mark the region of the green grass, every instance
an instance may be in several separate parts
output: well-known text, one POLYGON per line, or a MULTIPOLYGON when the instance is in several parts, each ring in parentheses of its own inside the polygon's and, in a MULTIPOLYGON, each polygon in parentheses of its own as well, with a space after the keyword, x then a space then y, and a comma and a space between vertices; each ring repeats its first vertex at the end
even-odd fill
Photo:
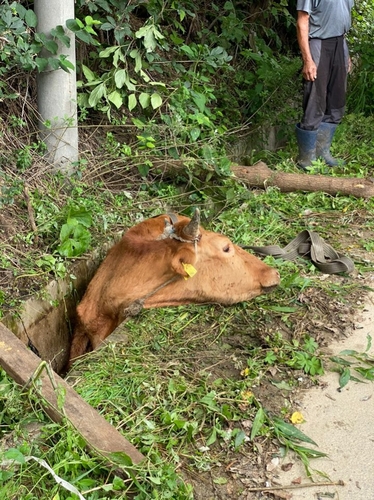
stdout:
MULTIPOLYGON (((357 275, 323 277, 307 259, 289 262, 267 258, 268 264, 278 267, 282 279, 280 287, 272 294, 233 307, 204 306, 145 311, 125 324, 127 342, 113 343, 77 362, 72 382, 76 390, 146 455, 145 463, 129 472, 117 456, 110 465, 87 452, 81 439, 67 423, 56 425, 44 416, 37 395, 21 390, 2 373, 0 384, 0 459, 4 464, 0 471, 0 499, 40 499, 69 500, 78 498, 57 484, 48 470, 29 456, 45 460, 57 474, 80 490, 87 500, 167 498, 189 500, 193 495, 189 480, 208 472, 214 475, 217 486, 227 480, 222 471, 238 455, 255 455, 263 442, 271 444, 275 453, 294 448, 310 471, 310 460, 322 453, 311 448, 310 438, 296 432, 289 419, 295 409, 284 394, 316 382, 325 369, 335 369, 341 386, 358 377, 373 380, 371 357, 366 353, 348 353, 331 360, 323 351, 329 338, 323 326, 348 316, 357 297, 363 302, 366 291, 365 273, 374 269, 371 255, 374 237, 373 201, 345 196, 332 196, 321 193, 281 193, 275 188, 251 191, 228 178, 206 184, 197 180, 186 185, 184 178, 172 185, 161 178, 134 185, 123 178, 113 190, 114 178, 84 169, 67 184, 59 176, 41 177, 29 188, 38 234, 32 231, 25 211, 22 177, 16 175, 2 176, 1 204, 14 218, 18 231, 7 238, 0 256, 1 270, 13 276, 13 286, 0 291, 0 306, 3 312, 16 310, 22 297, 37 292, 51 278, 68 272, 70 260, 58 254, 60 232, 72 206, 78 205, 92 215, 91 248, 97 247, 118 231, 145 217, 161 213, 169 208, 189 214, 194 205, 200 207, 205 227, 225 233, 238 244, 251 245, 286 244, 304 229, 316 231, 335 248, 355 260, 357 275), (36 438, 29 438, 30 421, 42 427, 36 438)), ((347 166, 336 175, 371 176, 373 156, 371 136, 372 118, 347 116, 334 143, 335 152, 348 160, 347 166)), ((288 150, 260 154, 273 168, 295 172, 295 145, 291 143, 288 150)))

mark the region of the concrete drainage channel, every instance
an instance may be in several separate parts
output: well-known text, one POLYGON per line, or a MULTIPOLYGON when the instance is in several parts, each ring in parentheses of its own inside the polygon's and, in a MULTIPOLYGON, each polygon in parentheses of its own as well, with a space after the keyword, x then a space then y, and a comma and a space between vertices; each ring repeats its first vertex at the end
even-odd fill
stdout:
POLYGON ((3 324, 8 328, 26 345, 42 359, 48 361, 55 373, 61 373, 68 360, 70 340, 70 325, 69 318, 73 317, 76 304, 96 270, 100 260, 100 254, 96 257, 76 263, 71 273, 76 279, 68 278, 51 281, 40 294, 40 298, 36 297, 29 299, 24 303, 21 311, 14 316, 6 316, 3 320, 3 324))
POLYGON ((104 456, 114 452, 122 452, 129 456, 134 464, 138 463, 145 457, 95 410, 89 405, 57 374, 62 372, 68 360, 70 341, 70 325, 69 318, 73 317, 77 301, 82 295, 107 250, 110 245, 106 245, 90 259, 77 262, 71 272, 75 279, 70 278, 52 281, 42 292, 39 298, 31 298, 25 302, 19 315, 5 317, 0 325, 0 365, 19 385, 31 384, 36 373, 42 382, 37 389, 46 412, 54 421, 59 422, 64 418, 68 419, 85 440, 89 448, 104 456), (61 387, 66 391, 65 403, 62 410, 57 404, 58 392, 61 387))

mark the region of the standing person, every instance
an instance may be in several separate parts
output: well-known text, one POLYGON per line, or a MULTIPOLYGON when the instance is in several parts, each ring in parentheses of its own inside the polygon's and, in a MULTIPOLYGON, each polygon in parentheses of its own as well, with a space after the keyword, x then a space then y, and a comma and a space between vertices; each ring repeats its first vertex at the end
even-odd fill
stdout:
POLYGON ((321 158, 330 166, 335 166, 344 162, 331 156, 330 147, 337 126, 341 121, 345 110, 347 79, 350 61, 345 35, 351 26, 351 12, 355 0, 297 0, 297 38, 303 61, 303 71, 302 69, 304 91, 303 100, 303 115, 300 123, 296 125, 296 133, 299 150, 298 164, 300 168, 305 169, 317 158, 321 158))

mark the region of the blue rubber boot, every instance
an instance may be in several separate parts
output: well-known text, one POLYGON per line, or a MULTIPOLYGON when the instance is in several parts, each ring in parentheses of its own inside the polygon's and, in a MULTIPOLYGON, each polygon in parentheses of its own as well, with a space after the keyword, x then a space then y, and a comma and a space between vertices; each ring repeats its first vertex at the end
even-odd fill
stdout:
POLYGON ((317 158, 322 158, 326 164, 332 167, 345 164, 344 161, 333 157, 330 152, 330 148, 336 129, 338 125, 337 124, 322 122, 318 130, 316 150, 316 154, 317 158))
POLYGON ((316 152, 317 136, 318 132, 317 130, 313 131, 305 130, 300 128, 300 124, 297 124, 295 128, 297 141, 299 149, 299 154, 298 158, 297 163, 300 168, 304 170, 311 165, 312 162, 316 160, 316 152))

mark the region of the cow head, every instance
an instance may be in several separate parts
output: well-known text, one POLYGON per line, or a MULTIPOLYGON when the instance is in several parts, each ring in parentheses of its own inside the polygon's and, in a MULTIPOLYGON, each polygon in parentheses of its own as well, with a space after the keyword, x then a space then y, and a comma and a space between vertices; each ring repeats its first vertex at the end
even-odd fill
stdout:
POLYGON ((279 284, 279 272, 231 242, 226 236, 203 229, 200 225, 199 211, 197 209, 192 219, 180 216, 173 222, 165 218, 165 228, 160 239, 174 241, 175 252, 172 259, 171 266, 174 272, 184 279, 177 279, 145 300, 144 304, 146 308, 178 305, 192 303, 218 303, 226 305, 249 300, 261 294, 269 292, 279 284))
POLYGON ((138 311, 141 307, 150 308, 188 304, 218 303, 228 305, 248 300, 271 290, 279 284, 279 273, 254 256, 234 244, 226 236, 203 229, 200 225, 199 211, 197 209, 192 219, 178 215, 162 215, 143 221, 126 232, 121 241, 112 248, 89 285, 85 295, 77 309, 77 327, 74 333, 71 351, 71 359, 83 354, 89 345, 94 348, 112 332, 125 317, 138 311))

